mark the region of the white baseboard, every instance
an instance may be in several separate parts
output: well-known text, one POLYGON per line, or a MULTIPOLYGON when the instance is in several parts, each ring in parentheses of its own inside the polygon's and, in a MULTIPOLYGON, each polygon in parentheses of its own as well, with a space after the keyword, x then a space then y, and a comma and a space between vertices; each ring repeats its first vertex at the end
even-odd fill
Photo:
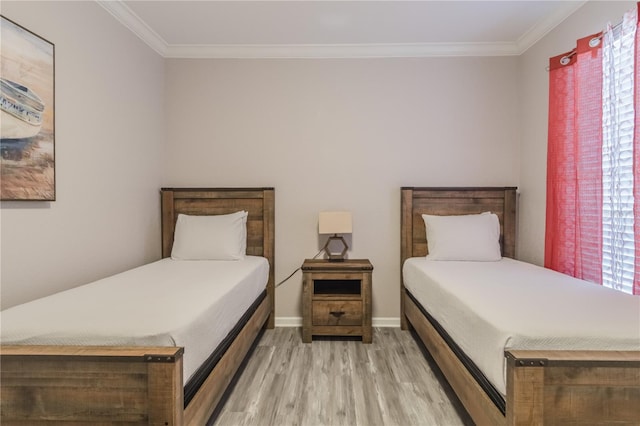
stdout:
POLYGON ((302 317, 276 317, 275 320, 275 326, 278 327, 301 327, 302 325, 302 317))
POLYGON ((372 320, 372 327, 379 327, 383 328, 385 327, 396 328, 400 328, 400 317, 373 317, 372 320))
MULTIPOLYGON (((373 317, 372 320, 372 327, 385 327, 400 328, 400 317, 373 317)), ((275 327, 302 327, 302 317, 275 317, 275 327)))

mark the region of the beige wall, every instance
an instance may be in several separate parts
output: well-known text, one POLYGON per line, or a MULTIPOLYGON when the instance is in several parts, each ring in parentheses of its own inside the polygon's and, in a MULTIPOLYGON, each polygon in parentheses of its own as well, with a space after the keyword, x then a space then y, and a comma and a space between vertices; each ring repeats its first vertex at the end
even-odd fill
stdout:
POLYGON ((605 28, 607 22, 618 23, 626 11, 632 9, 636 3, 632 1, 617 2, 613 1, 590 1, 551 32, 544 38, 518 58, 518 78, 520 90, 520 174, 519 178, 521 195, 519 208, 518 255, 523 260, 542 265, 544 258, 545 208, 546 200, 546 159, 548 102, 548 73, 546 69, 549 58, 571 50, 575 47, 576 40, 600 31, 605 28))
MULTIPOLYGON (((374 264, 374 318, 397 318, 399 311, 399 187, 407 185, 517 185, 521 188, 518 256, 534 263, 542 262, 544 224, 548 57, 571 49, 576 38, 600 30, 608 19, 616 23, 635 2, 589 2, 521 57, 467 58, 300 60, 163 60, 94 2, 1 2, 3 14, 56 44, 56 137, 57 201, 50 203, 2 203, 1 222, 2 308, 90 281, 159 258, 159 186, 274 186, 276 190, 276 279, 281 280, 319 250, 322 244, 317 235, 317 215, 320 210, 348 209, 355 215, 350 257, 369 257, 374 264)), ((277 316, 284 319, 300 317, 300 273, 277 290, 277 316)))
POLYGON ((159 192, 163 133, 163 59, 154 52, 95 2, 13 2, 2 0, 2 14, 55 44, 56 172, 57 200, 53 202, 1 202, 1 296, 3 308, 82 284, 160 258, 159 192))
MULTIPOLYGON (((178 186, 274 186, 276 190, 276 281, 283 279, 321 248, 317 232, 317 217, 320 210, 343 209, 353 212, 350 258, 370 258, 374 266, 373 317, 399 318, 399 282, 400 186, 517 185, 518 173, 517 57, 488 58, 257 60, 166 60, 166 84, 167 150, 164 185, 178 186)), ((277 318, 300 318, 301 273, 277 289, 277 318)))

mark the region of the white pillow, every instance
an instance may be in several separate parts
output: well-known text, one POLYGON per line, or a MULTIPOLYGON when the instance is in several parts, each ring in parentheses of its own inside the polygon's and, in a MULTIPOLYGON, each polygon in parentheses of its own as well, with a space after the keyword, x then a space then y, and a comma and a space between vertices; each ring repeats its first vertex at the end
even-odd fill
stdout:
POLYGON ((246 224, 248 212, 240 211, 235 213, 223 215, 195 216, 179 214, 176 223, 171 258, 177 260, 236 260, 243 259, 246 253, 246 224))
POLYGON ((480 214, 452 216, 446 216, 422 215, 425 224, 428 247, 427 259, 436 260, 481 261, 497 261, 501 259, 501 253, 499 240, 500 236, 500 227, 497 215, 489 212, 480 214))

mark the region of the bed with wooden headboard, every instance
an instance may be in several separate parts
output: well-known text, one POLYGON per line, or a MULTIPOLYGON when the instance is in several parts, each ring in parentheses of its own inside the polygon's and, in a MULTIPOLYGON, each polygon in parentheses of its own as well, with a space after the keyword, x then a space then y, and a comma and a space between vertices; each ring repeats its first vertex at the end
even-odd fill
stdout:
POLYGON ((224 350, 215 356, 216 361, 185 406, 183 375, 183 348, 159 346, 151 347, 129 346, 40 346, 14 345, 1 347, 1 371, 0 421, 3 425, 20 424, 93 424, 203 425, 207 422, 262 328, 274 328, 274 188, 162 188, 161 193, 162 221, 162 258, 169 257, 172 249, 173 235, 178 214, 201 215, 214 215, 231 213, 241 210, 247 210, 247 255, 264 256, 269 262, 268 282, 265 296, 258 300, 237 326, 236 333, 227 340, 224 350))
MULTIPOLYGON (((425 345, 476 424, 497 425, 540 424, 640 424, 640 351, 598 351, 516 350, 506 351, 506 396, 500 405, 482 384, 465 358, 443 329, 406 289, 401 275, 401 326, 404 330, 413 329, 425 345)), ((500 243, 503 257, 515 258, 516 203, 516 187, 445 188, 402 187, 401 192, 401 266, 408 258, 427 256, 427 240, 422 214, 437 215, 475 214, 490 211, 498 216, 500 223, 500 243)))

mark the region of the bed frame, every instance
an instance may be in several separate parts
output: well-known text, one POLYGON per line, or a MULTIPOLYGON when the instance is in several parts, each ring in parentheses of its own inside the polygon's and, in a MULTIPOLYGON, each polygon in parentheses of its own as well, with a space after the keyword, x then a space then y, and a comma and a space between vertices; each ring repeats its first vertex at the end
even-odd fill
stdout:
POLYGON ((268 259, 270 266, 267 294, 185 408, 184 404, 184 391, 182 357, 182 347, 42 346, 13 345, 0 347, 0 421, 1 425, 24 424, 78 424, 205 425, 262 328, 274 328, 274 188, 163 188, 161 192, 162 216, 162 257, 170 256, 176 219, 179 213, 192 214, 223 214, 243 210, 248 211, 247 232, 247 254, 263 256, 268 259))
MULTIPOLYGON (((425 345, 476 424, 485 425, 598 424, 640 424, 640 351, 529 351, 513 350, 504 352, 507 359, 506 410, 502 411, 471 372, 467 365, 456 353, 456 347, 448 344, 446 333, 440 333, 438 323, 429 321, 428 314, 410 296, 401 277, 401 326, 402 330, 413 329, 425 345)), ((423 214, 442 215, 471 214, 492 211, 499 216, 501 227, 501 245, 503 256, 515 258, 516 203, 516 187, 471 188, 432 188, 402 187, 401 192, 401 265, 409 257, 421 257, 427 255, 427 244, 423 214)))

